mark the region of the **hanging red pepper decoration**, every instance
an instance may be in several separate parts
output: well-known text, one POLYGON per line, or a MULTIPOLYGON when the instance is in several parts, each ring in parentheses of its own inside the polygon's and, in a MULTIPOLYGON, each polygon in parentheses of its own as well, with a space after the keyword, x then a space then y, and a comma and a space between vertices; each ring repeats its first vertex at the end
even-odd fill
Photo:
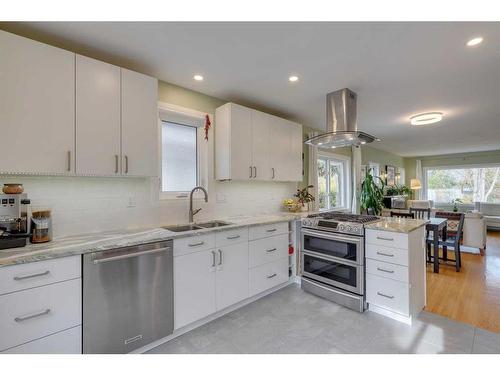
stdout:
POLYGON ((205 134, 205 140, 209 141, 208 140, 208 132, 211 126, 211 124, 210 119, 208 114, 206 114, 205 117, 205 124, 204 128, 205 134))

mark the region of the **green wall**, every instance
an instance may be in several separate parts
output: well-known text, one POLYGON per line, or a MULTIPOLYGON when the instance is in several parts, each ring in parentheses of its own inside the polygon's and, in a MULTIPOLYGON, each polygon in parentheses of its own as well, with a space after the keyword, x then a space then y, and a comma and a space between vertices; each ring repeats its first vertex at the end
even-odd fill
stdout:
POLYGON ((404 158, 396 154, 377 149, 369 146, 361 146, 362 160, 362 165, 368 165, 369 162, 379 163, 381 170, 385 170, 385 165, 390 165, 398 167, 404 167, 404 158))
POLYGON ((158 82, 158 100, 164 102, 181 106, 203 112, 215 113, 216 108, 226 103, 226 101, 213 97, 188 89, 172 84, 161 81, 158 82))

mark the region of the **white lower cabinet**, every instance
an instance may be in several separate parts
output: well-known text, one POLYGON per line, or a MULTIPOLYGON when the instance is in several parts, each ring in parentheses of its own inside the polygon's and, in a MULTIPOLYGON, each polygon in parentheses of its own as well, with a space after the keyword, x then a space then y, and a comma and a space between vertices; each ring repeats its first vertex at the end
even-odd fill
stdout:
POLYGON ((12 348, 4 351, 3 354, 80 354, 82 351, 81 341, 82 342, 82 326, 77 326, 27 343, 12 348))
POLYGON ((288 258, 284 257, 273 262, 262 265, 251 269, 249 277, 250 289, 250 296, 256 295, 266 290, 286 282, 288 279, 288 258))

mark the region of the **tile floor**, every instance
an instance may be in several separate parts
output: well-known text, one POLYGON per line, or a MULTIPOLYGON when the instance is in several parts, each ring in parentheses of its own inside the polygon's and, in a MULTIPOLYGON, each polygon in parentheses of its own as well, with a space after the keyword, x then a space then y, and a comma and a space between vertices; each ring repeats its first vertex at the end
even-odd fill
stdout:
POLYGON ((259 353, 265 354, 282 353, 500 353, 500 335, 423 311, 411 327, 368 311, 360 314, 328 301, 302 291, 298 285, 291 285, 155 348, 148 352, 157 354, 176 353, 259 353))

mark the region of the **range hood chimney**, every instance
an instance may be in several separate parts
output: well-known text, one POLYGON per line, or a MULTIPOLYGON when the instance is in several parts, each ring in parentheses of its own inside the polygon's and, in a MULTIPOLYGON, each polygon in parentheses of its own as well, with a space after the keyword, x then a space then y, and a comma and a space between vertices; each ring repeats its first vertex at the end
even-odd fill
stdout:
POLYGON ((311 138, 303 143, 321 148, 333 148, 350 146, 354 145, 357 146, 375 141, 380 141, 380 139, 366 133, 357 131, 357 94, 346 88, 329 93, 326 98, 327 113, 326 120, 326 132, 315 137, 311 138))

